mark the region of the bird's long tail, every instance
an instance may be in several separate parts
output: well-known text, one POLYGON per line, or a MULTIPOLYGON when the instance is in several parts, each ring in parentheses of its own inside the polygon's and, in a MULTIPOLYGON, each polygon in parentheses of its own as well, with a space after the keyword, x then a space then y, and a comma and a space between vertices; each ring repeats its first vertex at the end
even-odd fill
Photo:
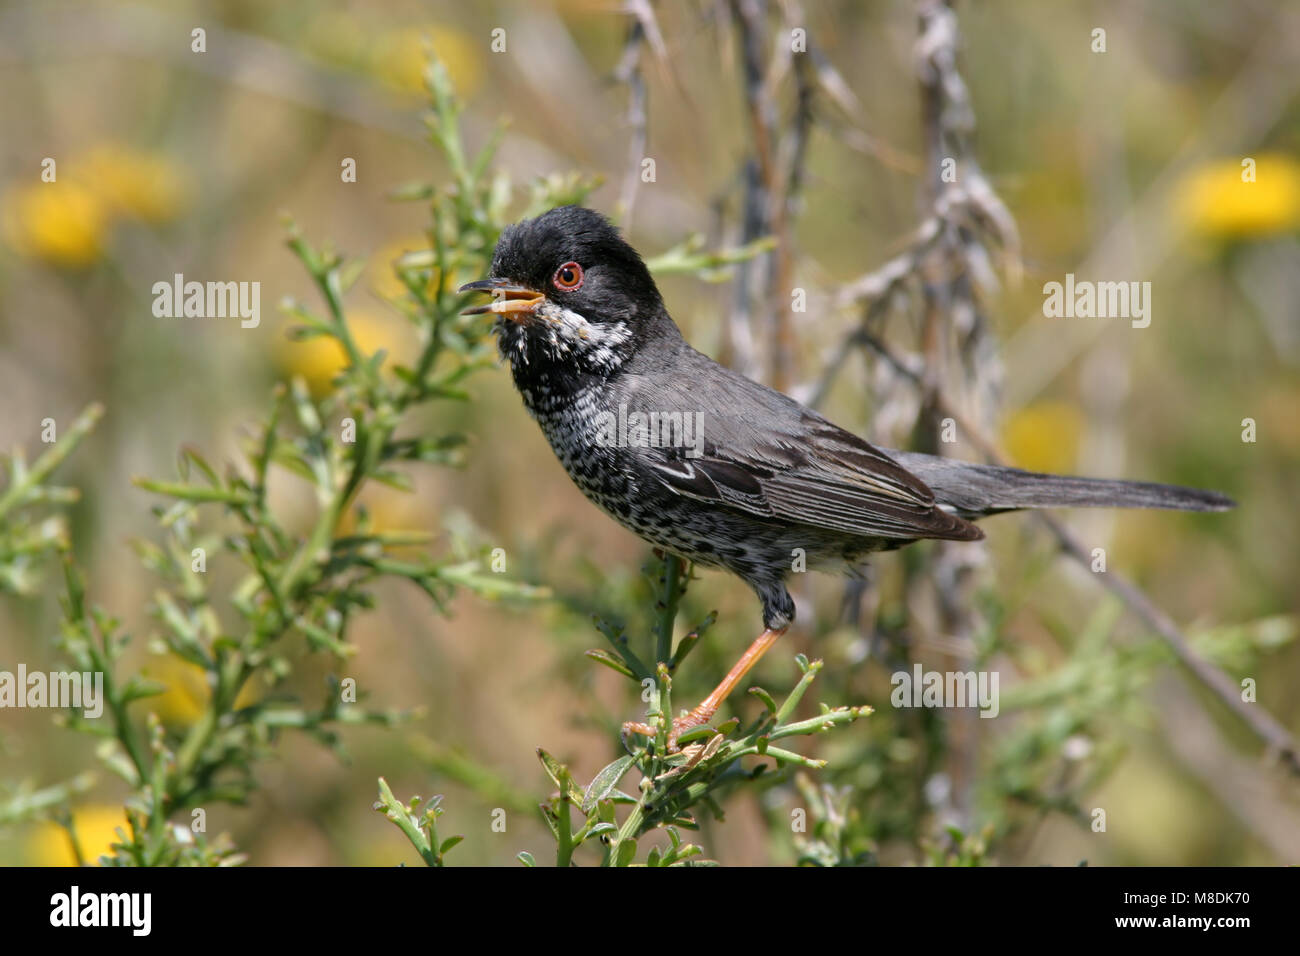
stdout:
POLYGON ((973 519, 1007 511, 1028 508, 1077 507, 1150 508, 1208 512, 1228 510, 1236 505, 1234 501, 1216 492, 1156 483, 1050 475, 1001 466, 979 465, 914 452, 886 451, 901 465, 923 480, 934 492, 938 504, 966 519, 973 519))

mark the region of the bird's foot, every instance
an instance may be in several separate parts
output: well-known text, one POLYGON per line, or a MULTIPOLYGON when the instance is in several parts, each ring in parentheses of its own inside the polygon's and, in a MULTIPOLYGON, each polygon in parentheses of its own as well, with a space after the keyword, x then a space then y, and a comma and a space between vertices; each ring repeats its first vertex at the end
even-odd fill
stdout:
MULTIPOLYGON (((674 754, 679 751, 678 742, 679 738, 696 729, 708 725, 716 714, 716 707, 701 705, 673 720, 667 738, 667 751, 674 754)), ((640 734, 652 740, 657 738, 657 728, 645 723, 629 721, 622 726, 621 735, 626 749, 628 737, 632 734, 640 734)))

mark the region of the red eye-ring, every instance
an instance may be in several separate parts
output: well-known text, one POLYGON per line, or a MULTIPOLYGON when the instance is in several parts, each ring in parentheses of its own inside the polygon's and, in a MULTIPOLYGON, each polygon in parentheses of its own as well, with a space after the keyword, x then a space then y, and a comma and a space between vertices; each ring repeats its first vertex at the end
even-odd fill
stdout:
POLYGON ((574 291, 582 285, 584 278, 583 268, 575 261, 569 261, 560 266, 556 271, 552 280, 556 288, 562 291, 574 291))

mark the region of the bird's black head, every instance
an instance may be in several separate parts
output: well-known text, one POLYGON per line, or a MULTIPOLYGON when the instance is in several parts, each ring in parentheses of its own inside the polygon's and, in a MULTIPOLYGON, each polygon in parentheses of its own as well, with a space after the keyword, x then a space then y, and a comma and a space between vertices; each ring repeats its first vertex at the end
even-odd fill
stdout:
POLYGON ((493 303, 467 310, 467 314, 497 313, 501 353, 514 364, 560 365, 591 374, 611 374, 656 329, 672 322, 667 318, 659 291, 638 253, 621 238, 616 228, 598 212, 579 206, 563 206, 505 228, 496 246, 489 278, 463 286, 460 291, 493 292, 493 303))

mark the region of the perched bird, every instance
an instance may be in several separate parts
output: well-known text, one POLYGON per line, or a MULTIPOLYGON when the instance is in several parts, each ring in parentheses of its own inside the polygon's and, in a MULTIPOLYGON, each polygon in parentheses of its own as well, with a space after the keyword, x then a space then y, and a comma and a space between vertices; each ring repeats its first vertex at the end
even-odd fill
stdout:
MULTIPOLYGON (((672 725, 670 750, 685 731, 709 723, 724 699, 795 618, 795 606, 785 582, 800 554, 810 569, 853 571, 871 554, 922 539, 977 540, 984 534, 971 522, 996 513, 1031 507, 1097 506, 1219 511, 1234 504, 1218 493, 1151 483, 1054 476, 875 447, 785 395, 745 378, 695 350, 683 339, 642 259, 603 216, 585 207, 564 206, 504 229, 494 252, 490 277, 462 286, 460 292, 493 292, 494 302, 465 310, 467 314, 496 313, 499 347, 524 402, 577 487, 610 516, 654 546, 702 566, 726 568, 749 584, 761 601, 764 630, 714 692, 672 725)), ((623 731, 654 735, 646 724, 628 723, 623 731)))

